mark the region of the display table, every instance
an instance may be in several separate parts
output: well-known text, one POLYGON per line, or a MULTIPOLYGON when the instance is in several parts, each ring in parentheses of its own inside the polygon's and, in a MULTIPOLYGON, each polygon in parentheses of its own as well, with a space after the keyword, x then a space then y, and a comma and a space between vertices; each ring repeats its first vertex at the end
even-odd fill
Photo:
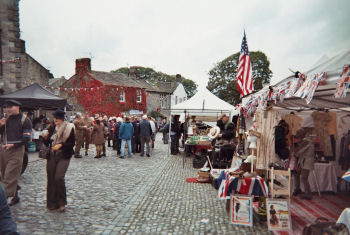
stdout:
POLYGON ((188 154, 193 153, 191 154, 195 154, 197 152, 202 152, 204 150, 206 151, 212 148, 211 144, 189 144, 185 143, 185 152, 188 154))
POLYGON ((345 208, 339 217, 337 221, 337 223, 342 223, 346 225, 349 231, 350 231, 350 208, 345 208))
MULTIPOLYGON (((336 169, 334 165, 330 163, 316 163, 314 164, 314 174, 312 171, 310 173, 308 179, 310 186, 311 191, 313 192, 317 192, 317 186, 314 175, 315 172, 315 174, 319 187, 320 192, 324 191, 328 191, 337 192, 337 180, 336 169)), ((304 192, 304 188, 302 183, 301 188, 304 192)))
POLYGON ((226 170, 224 171, 223 171, 218 179, 218 185, 220 185, 219 189, 218 194, 219 199, 230 199, 230 195, 235 192, 238 192, 238 194, 261 196, 267 197, 269 194, 268 188, 266 183, 263 178, 259 177, 261 176, 253 177, 242 178, 231 176, 227 170, 226 170))

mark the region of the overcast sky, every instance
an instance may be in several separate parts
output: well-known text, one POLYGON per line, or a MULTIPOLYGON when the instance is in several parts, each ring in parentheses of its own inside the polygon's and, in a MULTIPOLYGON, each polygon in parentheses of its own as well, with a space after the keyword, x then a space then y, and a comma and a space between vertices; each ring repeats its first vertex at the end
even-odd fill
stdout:
POLYGON ((329 57, 350 48, 350 0, 344 0, 297 0, 291 1, 269 0, 253 0, 247 1, 225 0, 101 0, 20 0, 20 18, 21 36, 26 42, 27 52, 53 73, 55 77, 64 76, 68 78, 74 74, 75 58, 92 57, 92 70, 109 71, 125 66, 135 65, 149 67, 170 74, 180 74, 195 81, 198 85, 206 85, 208 81, 208 72, 217 62, 240 50, 244 28, 246 31, 249 51, 264 51, 271 63, 270 68, 273 72, 273 83, 290 75, 288 68, 305 71, 311 68, 324 53, 329 57))

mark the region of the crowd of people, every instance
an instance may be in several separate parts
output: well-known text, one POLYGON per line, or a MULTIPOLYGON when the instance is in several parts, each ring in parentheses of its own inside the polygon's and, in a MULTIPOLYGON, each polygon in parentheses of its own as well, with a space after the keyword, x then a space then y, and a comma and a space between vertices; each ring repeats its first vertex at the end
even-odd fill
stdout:
POLYGON ((151 154, 150 148, 154 148, 155 137, 157 133, 158 127, 156 120, 152 117, 148 117, 144 114, 141 118, 132 116, 130 117, 113 117, 101 116, 97 114, 92 118, 86 113, 83 118, 80 113, 77 113, 73 122, 76 132, 76 143, 74 153, 74 158, 80 158, 84 157, 79 153, 83 145, 85 149, 85 156, 88 156, 88 152, 90 144, 94 144, 96 148, 96 158, 106 157, 106 145, 113 148, 121 158, 130 157, 136 153, 140 153, 140 156, 144 156, 145 146, 146 144, 146 156, 150 158, 151 154), (126 157, 125 150, 126 146, 128 151, 126 157))

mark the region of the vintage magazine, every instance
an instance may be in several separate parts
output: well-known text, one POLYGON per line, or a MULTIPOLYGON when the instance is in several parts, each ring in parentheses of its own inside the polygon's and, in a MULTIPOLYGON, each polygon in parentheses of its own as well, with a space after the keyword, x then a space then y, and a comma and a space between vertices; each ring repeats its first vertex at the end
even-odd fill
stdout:
POLYGON ((253 226, 253 215, 252 217, 253 209, 253 197, 249 196, 239 195, 233 195, 232 197, 231 195, 230 208, 230 215, 231 223, 236 225, 253 226))
POLYGON ((267 215, 268 229, 271 230, 282 230, 287 231, 292 230, 291 225, 291 218, 289 208, 289 203, 288 199, 269 199, 268 197, 266 204, 267 215))

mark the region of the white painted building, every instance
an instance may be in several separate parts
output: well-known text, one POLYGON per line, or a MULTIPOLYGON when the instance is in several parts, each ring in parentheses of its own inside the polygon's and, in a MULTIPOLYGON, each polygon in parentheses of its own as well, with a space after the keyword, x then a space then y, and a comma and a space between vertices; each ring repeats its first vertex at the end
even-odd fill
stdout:
POLYGON ((171 108, 175 105, 183 102, 187 100, 187 95, 183 85, 181 83, 177 83, 176 89, 175 89, 171 95, 171 102, 170 106, 171 108))

